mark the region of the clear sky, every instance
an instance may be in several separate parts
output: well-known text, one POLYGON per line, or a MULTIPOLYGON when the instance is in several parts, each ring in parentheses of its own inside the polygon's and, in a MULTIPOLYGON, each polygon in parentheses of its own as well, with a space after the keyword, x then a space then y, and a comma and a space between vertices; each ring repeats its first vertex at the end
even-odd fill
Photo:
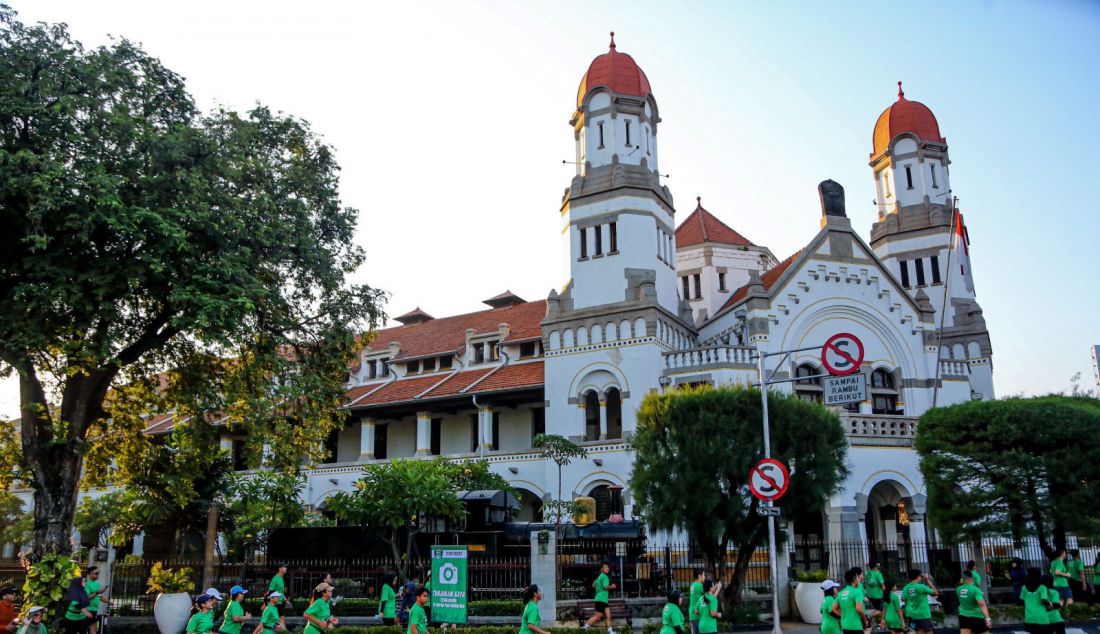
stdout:
MULTIPOLYGON (((700 194, 706 207, 755 243, 768 246, 780 260, 807 243, 818 230, 817 182, 830 177, 846 187, 849 216, 866 237, 875 218, 873 181, 868 163, 874 120, 896 97, 896 82, 903 79, 907 97, 931 107, 950 146, 952 184, 968 223, 976 288, 992 335, 996 388, 1000 395, 1064 390, 1076 371, 1094 389, 1089 345, 1100 343, 1100 288, 1095 267, 1100 246, 1100 200, 1095 156, 1100 137, 1100 3, 1087 1, 847 2, 313 2, 8 0, 25 21, 64 21, 84 44, 103 44, 109 35, 129 37, 183 76, 200 105, 245 109, 257 101, 304 118, 335 147, 343 169, 342 197, 361 212, 358 239, 369 255, 360 277, 391 293, 388 314, 399 315, 418 305, 436 317, 481 309, 480 301, 507 289, 533 300, 560 286, 559 205, 572 174, 573 139, 569 124, 579 80, 593 57, 607 50, 608 32, 614 29, 619 51, 631 54, 646 72, 661 110, 660 162, 683 219, 700 194)), ((9 381, 0 392, 0 414, 15 415, 18 395, 9 381)))

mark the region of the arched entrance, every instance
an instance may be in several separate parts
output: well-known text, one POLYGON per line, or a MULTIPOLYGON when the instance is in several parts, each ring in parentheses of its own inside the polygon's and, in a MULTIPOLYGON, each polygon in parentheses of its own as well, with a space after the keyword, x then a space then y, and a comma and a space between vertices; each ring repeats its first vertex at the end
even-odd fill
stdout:
POLYGON ((543 502, 541 497, 528 489, 518 488, 516 494, 520 507, 514 514, 514 521, 519 522, 539 522, 543 521, 543 502))

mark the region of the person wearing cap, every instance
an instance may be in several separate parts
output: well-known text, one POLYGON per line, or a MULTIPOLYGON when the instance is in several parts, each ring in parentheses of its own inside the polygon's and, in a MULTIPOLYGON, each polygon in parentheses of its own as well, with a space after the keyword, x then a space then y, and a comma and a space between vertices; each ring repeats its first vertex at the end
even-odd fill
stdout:
POLYGON ((662 611, 662 626, 659 634, 684 634, 684 616, 680 606, 682 603, 682 595, 680 591, 675 589, 667 594, 667 602, 662 611))
POLYGON ((265 607, 262 613, 260 622, 253 634, 273 634, 278 630, 282 630, 286 628, 281 621, 281 617, 278 608, 278 601, 282 598, 282 594, 277 591, 269 591, 265 596, 265 607))
POLYGON ((16 632, 16 634, 47 634, 46 626, 42 623, 46 610, 43 606, 35 606, 28 609, 26 620, 22 626, 16 632))
POLYGON ((99 580, 100 574, 98 567, 94 566, 89 566, 85 572, 86 581, 85 586, 89 601, 88 609, 93 616, 89 626, 89 630, 90 634, 96 634, 98 629, 99 619, 99 613, 101 602, 105 604, 109 604, 108 599, 102 595, 106 592, 106 587, 101 585, 99 580))
POLYGON ((840 622, 839 617, 834 614, 833 610, 833 606, 836 602, 836 597, 840 586, 835 581, 827 580, 820 585, 820 587, 824 595, 820 610, 822 618, 820 630, 821 634, 841 634, 840 622))
POLYGON ((884 581, 884 608, 880 625, 882 629, 889 629, 895 634, 901 634, 907 630, 906 622, 903 608, 901 602, 901 594, 895 583, 891 580, 884 581))
POLYGON ((9 632, 14 631, 17 625, 15 619, 17 614, 14 601, 15 601, 16 589, 13 587, 3 587, 0 591, 0 630, 9 632))
POLYGON ((195 605, 196 611, 191 617, 186 626, 185 632, 189 634, 206 634, 212 631, 214 627, 214 617, 213 608, 215 601, 214 597, 204 593, 195 599, 195 605))
POLYGON ((328 583, 322 582, 314 589, 314 602, 304 611, 303 616, 306 620, 305 634, 319 634, 338 624, 338 619, 331 615, 331 607, 330 600, 334 587, 328 583))
POLYGON ((223 615, 223 620, 219 630, 223 634, 240 634, 243 623, 250 619, 251 615, 244 610, 243 605, 243 601, 247 592, 242 586, 236 585, 230 591, 229 600, 223 615))

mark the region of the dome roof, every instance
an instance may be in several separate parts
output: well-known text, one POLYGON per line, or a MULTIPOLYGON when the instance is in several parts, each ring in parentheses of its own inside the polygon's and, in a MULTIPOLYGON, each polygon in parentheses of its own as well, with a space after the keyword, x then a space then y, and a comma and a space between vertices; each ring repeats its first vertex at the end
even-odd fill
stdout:
POLYGON ((612 31, 609 51, 596 57, 591 63, 580 83, 577 96, 577 106, 580 107, 587 92, 592 88, 604 85, 614 93, 645 98, 651 94, 650 84, 645 74, 629 54, 617 52, 612 31))
POLYGON ((900 134, 911 133, 922 140, 946 143, 945 139, 941 136, 937 121, 931 110, 922 103, 906 99, 902 87, 902 82, 898 81, 898 100, 882 112, 874 126, 872 158, 882 155, 889 147, 891 141, 900 134))

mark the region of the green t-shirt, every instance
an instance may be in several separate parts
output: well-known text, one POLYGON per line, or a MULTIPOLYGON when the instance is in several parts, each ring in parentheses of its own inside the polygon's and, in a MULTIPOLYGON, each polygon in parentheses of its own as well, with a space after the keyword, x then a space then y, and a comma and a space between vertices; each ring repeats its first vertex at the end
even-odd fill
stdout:
POLYGON ((699 601, 703 594, 703 583, 696 581, 690 585, 690 591, 688 603, 689 608, 693 613, 689 615, 691 621, 699 621, 698 614, 694 613, 694 611, 699 601))
POLYGON ((1050 572, 1054 579, 1053 583, 1054 587, 1068 587, 1069 585, 1067 577, 1061 576, 1055 573, 1059 572, 1068 573, 1065 563, 1062 559, 1055 559, 1050 566, 1050 572))
POLYGON ((379 613, 385 618, 394 618, 396 613, 396 594, 393 587, 389 584, 385 584, 382 589, 379 607, 379 613))
POLYGON ((901 599, 899 593, 891 592, 888 603, 885 606, 885 611, 884 620, 887 627, 893 630, 899 630, 903 629, 903 622, 901 616, 902 612, 901 599))
POLYGON ((1100 564, 1098 564, 1093 567, 1091 584, 1100 586, 1100 564))
POLYGON ((428 630, 428 621, 426 613, 422 606, 418 603, 414 603, 409 613, 407 630, 406 634, 413 634, 413 626, 416 625, 418 634, 427 634, 428 630))
POLYGON ((37 624, 26 622, 16 630, 16 634, 47 634, 47 629, 45 625, 41 623, 37 624))
MULTIPOLYGON (((318 598, 305 610, 304 614, 307 614, 323 622, 331 616, 330 603, 322 598, 318 598)), ((321 634, 324 630, 312 622, 307 620, 307 624, 304 630, 306 634, 321 634)))
POLYGON ((261 623, 264 630, 274 630, 279 621, 279 616, 277 607, 273 604, 268 604, 263 611, 261 617, 261 623))
POLYGON ((89 597, 89 602, 88 609, 93 615, 98 613, 99 605, 100 607, 100 599, 97 594, 94 598, 92 594, 101 591, 101 586, 99 582, 95 580, 88 579, 86 582, 85 587, 87 593, 89 597))
POLYGON ((915 582, 911 582, 903 588, 903 594, 905 601, 905 612, 907 617, 911 619, 931 619, 931 612, 928 599, 934 592, 930 587, 922 583, 915 582))
POLYGON ((595 592, 594 601, 598 602, 607 603, 609 599, 608 588, 610 584, 609 577, 602 572, 597 578, 594 583, 595 592))
POLYGON ((1083 560, 1079 559, 1074 559, 1068 562, 1067 567, 1072 579, 1076 581, 1080 581, 1082 577, 1085 568, 1083 560))
POLYGON ((956 592, 959 602, 959 615, 976 618, 985 618, 978 603, 980 601, 984 601, 984 596, 981 590, 977 585, 971 584, 963 584, 957 587, 956 592))
POLYGON ((282 605, 285 600, 285 581, 283 577, 279 575, 275 575, 269 583, 268 591, 277 591, 282 595, 276 601, 276 605, 282 605))
POLYGON ((974 581, 974 585, 980 587, 982 582, 982 578, 980 573, 976 570, 971 571, 974 581))
POLYGON ((717 597, 708 593, 701 596, 699 607, 699 630, 700 634, 715 634, 718 630, 718 625, 717 618, 711 615, 711 612, 718 612, 718 601, 717 597))
POLYGON ((1048 617, 1050 624, 1063 623, 1064 621, 1060 610, 1064 605, 1060 596, 1057 592, 1047 588, 1048 597, 1052 604, 1052 607, 1048 611, 1048 617))
POLYGON ((533 634, 528 626, 533 625, 539 627, 541 623, 541 617, 537 603, 533 601, 529 601, 522 612, 520 634, 533 634))
POLYGON ((858 587, 852 586, 848 586, 841 590, 836 601, 840 604, 841 618, 840 625, 842 630, 864 630, 863 619, 860 614, 857 606, 861 606, 863 602, 863 593, 858 587))
POLYGON ((64 618, 73 621, 78 621, 87 617, 80 608, 77 601, 71 601, 68 606, 64 618))
POLYGON ((1030 592, 1026 586, 1021 587, 1020 598, 1024 604, 1024 620, 1025 624, 1029 624, 1048 625, 1050 621, 1047 610, 1042 601, 1048 598, 1048 592, 1046 586, 1039 586, 1035 592, 1030 592))
POLYGON ((833 615, 832 610, 833 606, 836 602, 836 598, 830 594, 824 597, 820 610, 822 618, 821 626, 820 630, 822 634, 841 634, 840 621, 833 615))
POLYGON ((683 613, 678 605, 671 603, 666 603, 662 611, 662 626, 659 634, 677 634, 676 627, 683 628, 684 622, 683 613))
POLYGON ((219 631, 225 634, 239 634, 242 626, 242 622, 233 621, 233 617, 244 617, 245 611, 240 601, 230 600, 227 605, 223 615, 223 621, 219 631))
POLYGON ((865 575, 866 595, 872 599, 882 599, 883 596, 885 580, 881 572, 876 570, 869 570, 865 575))
POLYGON ((214 616, 211 611, 203 612, 200 611, 191 616, 186 627, 185 632, 199 634, 204 634, 213 630, 214 624, 214 616))

